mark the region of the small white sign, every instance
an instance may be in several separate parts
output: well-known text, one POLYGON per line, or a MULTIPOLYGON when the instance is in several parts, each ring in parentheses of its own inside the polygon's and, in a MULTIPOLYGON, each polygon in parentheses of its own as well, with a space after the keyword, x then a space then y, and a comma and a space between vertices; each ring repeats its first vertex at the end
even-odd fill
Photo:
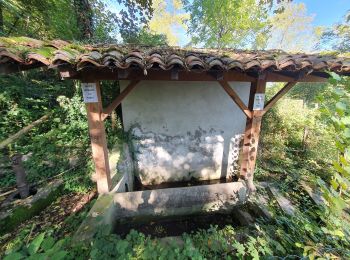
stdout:
POLYGON ((254 110, 262 110, 264 109, 265 95, 266 94, 258 93, 256 94, 255 95, 253 109, 254 110))
POLYGON ((83 83, 81 84, 83 93, 83 98, 85 103, 97 103, 98 101, 97 93, 96 88, 96 83, 83 83))

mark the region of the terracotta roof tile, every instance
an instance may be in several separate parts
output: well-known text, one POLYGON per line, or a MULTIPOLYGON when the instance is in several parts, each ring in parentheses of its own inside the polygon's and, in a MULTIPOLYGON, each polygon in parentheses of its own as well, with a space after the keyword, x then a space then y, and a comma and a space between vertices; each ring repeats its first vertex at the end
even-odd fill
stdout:
POLYGON ((153 68, 168 70, 175 68, 185 70, 203 71, 214 70, 220 70, 261 71, 265 70, 294 71, 304 70, 323 71, 329 70, 346 75, 350 75, 350 59, 345 57, 339 57, 335 55, 307 54, 302 53, 296 54, 289 54, 280 50, 260 51, 247 51, 227 49, 222 50, 208 49, 183 49, 175 47, 152 47, 121 45, 80 45, 60 40, 48 41, 42 41, 24 37, 6 38, 0 38, 0 66, 4 66, 13 64, 18 65, 23 69, 35 66, 58 67, 56 66, 67 65, 77 70, 81 70, 87 67, 105 67, 122 69, 126 69, 132 67, 136 67, 146 71, 153 68))

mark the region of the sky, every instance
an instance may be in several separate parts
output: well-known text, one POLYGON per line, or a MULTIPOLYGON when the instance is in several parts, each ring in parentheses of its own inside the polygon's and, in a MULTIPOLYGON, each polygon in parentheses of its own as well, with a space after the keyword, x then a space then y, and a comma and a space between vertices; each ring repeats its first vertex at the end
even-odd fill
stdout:
POLYGON ((305 4, 309 14, 314 14, 315 16, 313 24, 316 26, 330 26, 335 23, 342 21, 344 15, 345 15, 346 11, 350 9, 350 0, 294 0, 295 3, 303 3, 305 4))

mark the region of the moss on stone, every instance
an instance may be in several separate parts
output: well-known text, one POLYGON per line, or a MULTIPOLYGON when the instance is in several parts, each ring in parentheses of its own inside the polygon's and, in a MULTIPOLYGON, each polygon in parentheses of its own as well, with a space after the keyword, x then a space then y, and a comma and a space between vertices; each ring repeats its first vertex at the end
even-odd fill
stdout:
POLYGON ((55 200, 62 194, 62 185, 53 190, 46 198, 43 198, 39 199, 33 203, 30 207, 26 206, 19 206, 14 209, 10 215, 0 221, 0 235, 4 235, 6 233, 10 232, 15 228, 21 223, 27 220, 36 215, 42 210, 52 203, 55 200))

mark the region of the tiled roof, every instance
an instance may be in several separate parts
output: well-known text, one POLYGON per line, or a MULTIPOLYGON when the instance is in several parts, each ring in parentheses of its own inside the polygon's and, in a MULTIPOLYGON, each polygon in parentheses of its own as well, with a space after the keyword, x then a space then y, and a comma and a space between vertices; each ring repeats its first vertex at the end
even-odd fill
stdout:
POLYGON ((345 75, 350 75, 350 59, 345 57, 340 57, 336 55, 306 54, 289 54, 279 50, 259 51, 248 51, 228 49, 219 50, 209 49, 183 49, 175 47, 155 47, 120 45, 83 45, 66 42, 61 40, 47 41, 42 41, 24 37, 10 38, 0 38, 0 66, 13 65, 17 65, 19 69, 23 70, 28 68, 45 66, 50 68, 68 65, 78 71, 87 67, 107 67, 119 69, 126 69, 132 67, 138 67, 145 71, 154 68, 168 70, 175 68, 186 70, 204 71, 213 70, 237 70, 246 72, 270 70, 277 71, 297 71, 301 70, 324 71, 329 70, 345 75))

